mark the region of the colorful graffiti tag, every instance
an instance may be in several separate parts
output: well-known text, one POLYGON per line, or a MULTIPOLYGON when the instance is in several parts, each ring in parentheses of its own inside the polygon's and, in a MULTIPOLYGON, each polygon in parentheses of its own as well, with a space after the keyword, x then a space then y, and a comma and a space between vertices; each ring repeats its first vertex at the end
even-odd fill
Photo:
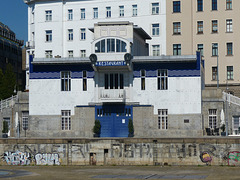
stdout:
POLYGON ((31 154, 29 153, 25 153, 18 151, 14 152, 15 153, 11 152, 5 152, 3 155, 3 160, 9 165, 29 165, 31 162, 31 154))
POLYGON ((208 152, 203 152, 200 154, 200 158, 202 162, 207 164, 211 163, 212 159, 212 158, 208 152))
POLYGON ((234 152, 229 152, 228 157, 228 165, 235 166, 240 166, 240 152, 238 151, 232 151, 234 152))
POLYGON ((49 154, 45 153, 47 154, 37 154, 35 155, 36 165, 60 165, 59 158, 58 154, 49 154))

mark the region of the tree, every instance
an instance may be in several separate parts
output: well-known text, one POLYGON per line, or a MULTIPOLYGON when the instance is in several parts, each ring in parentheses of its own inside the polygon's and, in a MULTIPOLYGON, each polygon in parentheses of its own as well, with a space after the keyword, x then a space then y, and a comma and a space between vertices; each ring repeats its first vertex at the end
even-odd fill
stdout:
POLYGON ((3 99, 4 99, 4 75, 1 68, 0 69, 0 100, 3 99))
POLYGON ((16 77, 13 71, 13 68, 11 64, 8 64, 6 70, 4 74, 3 74, 1 70, 0 75, 0 85, 1 83, 0 90, 0 99, 5 99, 11 97, 14 93, 14 89, 16 85, 16 77))

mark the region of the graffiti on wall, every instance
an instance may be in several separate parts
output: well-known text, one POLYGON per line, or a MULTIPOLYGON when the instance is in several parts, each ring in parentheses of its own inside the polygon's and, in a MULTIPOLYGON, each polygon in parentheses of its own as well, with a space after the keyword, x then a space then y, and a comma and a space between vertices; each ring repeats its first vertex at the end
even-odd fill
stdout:
POLYGON ((32 159, 31 156, 32 158, 31 154, 26 152, 24 153, 20 151, 15 151, 17 152, 5 152, 3 155, 3 160, 9 165, 29 165, 31 163, 32 159))
POLYGON ((211 155, 207 152, 203 152, 200 154, 200 158, 202 162, 207 164, 207 165, 211 163, 212 159, 211 155))
POLYGON ((43 154, 37 154, 35 155, 36 165, 60 165, 59 155, 57 154, 50 154, 47 153, 43 154))
POLYGON ((238 151, 231 151, 233 152, 229 152, 228 159, 228 165, 235 166, 240 166, 240 152, 238 151))
POLYGON ((9 165, 27 165, 31 164, 42 165, 79 164, 89 164, 91 157, 90 155, 94 153, 98 157, 103 156, 104 163, 109 164, 112 162, 117 162, 121 163, 121 157, 127 164, 127 161, 134 162, 139 160, 147 164, 152 162, 150 161, 159 162, 166 161, 178 163, 190 162, 210 164, 219 164, 236 166, 240 166, 240 151, 233 151, 238 149, 239 146, 227 144, 221 144, 201 143, 202 144, 193 143, 128 143, 117 142, 111 143, 101 144, 93 142, 78 144, 74 144, 70 143, 66 144, 30 144, 26 145, 18 144, 8 144, 4 145, 2 160, 9 165))

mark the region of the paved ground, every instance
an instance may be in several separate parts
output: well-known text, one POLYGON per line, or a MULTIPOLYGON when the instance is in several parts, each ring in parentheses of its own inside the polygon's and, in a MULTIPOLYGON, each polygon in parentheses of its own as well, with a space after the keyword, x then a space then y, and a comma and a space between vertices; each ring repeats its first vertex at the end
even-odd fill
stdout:
POLYGON ((0 166, 0 179, 7 179, 38 180, 56 180, 54 179, 63 180, 61 179, 68 180, 82 179, 85 180, 94 180, 101 179, 99 180, 136 179, 198 179, 215 180, 213 179, 232 180, 240 180, 240 167, 214 166, 181 166, 183 167, 177 166, 164 167, 158 166, 0 166))

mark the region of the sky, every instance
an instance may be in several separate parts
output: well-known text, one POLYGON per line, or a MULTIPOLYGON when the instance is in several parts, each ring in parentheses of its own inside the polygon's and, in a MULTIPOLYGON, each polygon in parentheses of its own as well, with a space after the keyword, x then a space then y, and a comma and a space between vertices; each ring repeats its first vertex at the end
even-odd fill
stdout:
POLYGON ((25 43, 27 40, 27 29, 28 29, 27 25, 28 21, 27 12, 27 8, 28 6, 22 1, 24 0, 0 0, 0 22, 1 22, 6 25, 16 34, 16 38, 20 40, 24 40, 25 43))

